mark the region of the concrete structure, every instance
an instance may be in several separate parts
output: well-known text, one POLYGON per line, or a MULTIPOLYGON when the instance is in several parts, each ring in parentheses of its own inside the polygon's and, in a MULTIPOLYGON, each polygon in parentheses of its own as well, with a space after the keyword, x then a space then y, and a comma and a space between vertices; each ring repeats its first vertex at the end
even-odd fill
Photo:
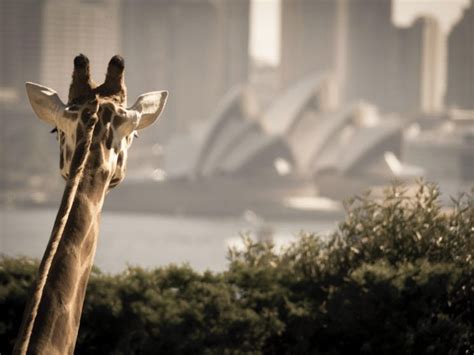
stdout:
MULTIPOLYGON (((41 59, 40 81, 47 86, 55 88, 61 97, 67 101, 68 83, 63 79, 70 76, 72 71, 71 62, 64 59, 73 57, 79 53, 84 53, 89 57, 92 65, 92 77, 98 82, 103 80, 108 60, 114 55, 121 52, 120 38, 121 34, 120 27, 120 2, 113 0, 90 0, 86 1, 62 0, 44 0, 40 15, 43 20, 41 35, 41 46, 42 50, 41 59)), ((136 96, 130 99, 135 100, 136 96)))
MULTIPOLYGON (((29 184, 32 175, 36 176, 36 180, 40 181, 39 175, 46 176, 48 168, 55 167, 56 163, 49 159, 48 153, 57 151, 53 146, 47 144, 53 141, 52 136, 41 130, 41 125, 29 117, 33 115, 26 96, 24 82, 29 81, 40 81, 41 73, 41 58, 43 51, 41 44, 42 29, 44 22, 41 15, 42 11, 43 1, 37 0, 1 0, 0 5, 0 194, 4 192, 7 200, 19 197, 12 192, 16 187, 29 184), (30 155, 33 150, 42 158, 36 160, 30 155), (15 154, 10 153, 15 150, 15 154), (20 156, 25 158, 20 160, 20 156)), ((54 181, 54 178, 43 180, 54 181)))
POLYGON ((391 79, 394 83, 394 90, 392 95, 393 105, 397 112, 415 112, 419 111, 421 107, 422 85, 420 82, 422 69, 422 48, 424 23, 422 19, 418 19, 410 28, 401 28, 397 29, 396 44, 396 52, 395 50, 398 74, 394 73, 391 79))
POLYGON ((301 109, 310 107, 315 110, 325 111, 332 108, 334 99, 332 100, 328 97, 331 85, 334 81, 330 75, 320 75, 317 73, 313 73, 288 88, 279 95, 261 116, 259 120, 266 132, 276 135, 285 135, 290 131, 295 122, 297 116, 301 115, 301 109))
POLYGON ((6 102, 23 100, 26 104, 27 101, 24 92, 24 82, 28 80, 31 81, 39 81, 40 77, 40 70, 42 21, 41 13, 42 1, 32 0, 1 0, 0 6, 0 105, 6 102))
POLYGON ((169 136, 170 132, 188 130, 190 124, 207 118, 222 96, 235 85, 247 82, 249 18, 249 0, 215 1, 169 0, 147 1, 125 0, 122 14, 124 49, 124 56, 128 61, 128 69, 134 72, 134 77, 128 78, 129 95, 135 96, 139 89, 152 90, 166 87, 171 93, 167 109, 167 119, 157 125, 154 136, 169 136))
POLYGON ((206 135, 206 138, 200 150, 193 172, 197 176, 207 176, 219 174, 243 173, 247 175, 262 174, 275 171, 273 164, 276 158, 283 157, 288 160, 292 159, 289 149, 281 138, 267 133, 259 122, 248 112, 244 86, 239 86, 230 91, 218 105, 210 120, 210 128, 206 135))
POLYGON ((337 16, 337 1, 329 0, 281 0, 281 43, 280 84, 283 88, 293 84, 307 75, 314 72, 329 72, 335 69, 337 53, 336 52, 337 24, 335 20, 337 16))
POLYGON ((421 92, 420 86, 421 68, 421 53, 423 33, 421 23, 417 22, 411 29, 398 29, 391 22, 391 0, 354 0, 348 2, 347 28, 348 32, 347 45, 347 54, 346 99, 350 101, 360 99, 368 101, 376 105, 383 111, 409 112, 416 111, 420 108, 421 92))
MULTIPOLYGON (((321 137, 325 145, 319 145, 310 162, 310 167, 313 175, 317 176, 321 174, 329 173, 342 176, 375 176, 389 178, 394 175, 385 161, 385 153, 390 152, 400 157, 402 133, 402 124, 399 119, 392 117, 379 117, 377 113, 376 120, 372 120, 372 112, 363 112, 366 107, 357 105, 353 106, 339 114, 341 127, 332 135, 328 135, 321 137)), ((321 124, 325 126, 332 123, 332 117, 327 117, 321 124)))
POLYGON ((465 13, 462 19, 453 29, 449 36, 448 43, 448 82, 446 102, 448 106, 452 106, 464 109, 474 109, 474 23, 474 5, 472 5, 465 13))
POLYGON ((332 73, 339 83, 341 101, 349 102, 361 99, 374 103, 385 111, 411 112, 420 110, 422 93, 420 81, 422 74, 422 46, 425 24, 418 20, 412 27, 405 29, 398 29, 391 23, 391 13, 392 9, 390 0, 339 0, 335 1, 325 0, 318 1, 306 0, 282 0, 281 86, 286 87, 313 72, 332 73))

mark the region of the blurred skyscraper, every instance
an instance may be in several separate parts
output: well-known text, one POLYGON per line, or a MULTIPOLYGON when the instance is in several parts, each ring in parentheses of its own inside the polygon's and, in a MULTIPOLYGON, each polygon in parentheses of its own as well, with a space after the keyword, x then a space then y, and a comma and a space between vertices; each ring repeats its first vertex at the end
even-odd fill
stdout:
POLYGON ((127 62, 127 81, 130 99, 145 91, 165 88, 171 92, 167 105, 166 119, 159 123, 155 129, 157 134, 169 136, 170 131, 186 131, 191 123, 205 120, 221 98, 232 86, 247 82, 248 68, 249 7, 249 0, 215 1, 170 0, 147 1, 124 0, 123 17, 123 52, 127 62))
POLYGON ((465 13, 463 18, 453 29, 449 37, 448 68, 447 104, 458 108, 474 110, 474 6, 471 6, 465 13))
POLYGON ((349 101, 362 99, 376 104, 381 110, 390 111, 407 112, 418 111, 420 107, 420 94, 422 31, 420 23, 409 29, 398 29, 392 24, 391 19, 392 3, 388 0, 356 0, 347 2, 347 59, 345 98, 349 101))
POLYGON ((434 21, 420 19, 408 28, 398 28, 392 24, 392 2, 388 0, 318 0, 282 0, 282 27, 281 80, 283 88, 313 72, 331 72, 337 77, 341 87, 341 96, 344 101, 365 100, 375 104, 385 111, 414 112, 422 109, 422 97, 431 102, 434 95, 440 96, 439 79, 437 73, 440 69, 439 56, 433 54, 439 42, 438 34, 434 21))
POLYGON ((316 71, 321 72, 331 71, 335 69, 338 30, 337 25, 337 1, 327 0, 318 1, 306 0, 282 0, 281 17, 281 49, 280 78, 282 87, 293 84, 297 81, 316 71))
POLYGON ((42 51, 41 44, 41 31, 43 20, 40 15, 42 6, 42 1, 34 0, 1 0, 0 6, 0 104, 4 104, 21 100, 25 101, 24 86, 24 81, 39 81, 40 77, 41 55, 42 51))
POLYGON ((102 83, 105 77, 105 73, 108 62, 113 55, 121 52, 120 2, 113 0, 44 0, 40 15, 43 20, 40 42, 42 51, 41 60, 40 82, 44 85, 51 87, 58 91, 62 98, 66 101, 70 78, 72 71, 72 60, 78 53, 84 53, 90 58, 93 77, 98 83, 102 83))
POLYGON ((58 91, 63 100, 67 100, 67 92, 72 71, 72 59, 79 53, 85 53, 91 60, 91 68, 95 79, 100 82, 104 79, 106 66, 111 56, 120 52, 120 3, 113 0, 89 0, 85 1, 69 0, 1 0, 0 5, 0 46, 2 55, 0 57, 0 86, 4 95, 12 95, 12 88, 18 97, 25 99, 24 84, 27 81, 39 82, 58 91))
MULTIPOLYGON (((1 192, 8 191, 9 186, 18 186, 26 183, 26 173, 35 174, 48 164, 41 152, 45 149, 39 136, 35 134, 35 121, 25 118, 32 115, 25 93, 24 81, 39 81, 42 49, 40 41, 43 18, 39 16, 43 2, 34 0, 0 0, 0 184, 1 192), (30 156, 31 151, 40 152, 34 159, 30 156), (17 157, 22 157, 21 162, 17 157)), ((9 199, 8 193, 4 193, 5 199, 9 199)))

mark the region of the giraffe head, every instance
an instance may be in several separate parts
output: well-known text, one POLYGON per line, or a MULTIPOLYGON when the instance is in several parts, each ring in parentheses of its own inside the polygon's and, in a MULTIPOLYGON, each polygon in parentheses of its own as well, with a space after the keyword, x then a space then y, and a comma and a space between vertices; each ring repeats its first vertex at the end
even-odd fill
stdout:
POLYGON ((119 56, 113 56, 109 63, 104 83, 97 87, 90 77, 89 64, 87 57, 81 54, 75 58, 71 85, 69 91, 69 97, 68 104, 64 104, 54 90, 34 83, 26 82, 26 89, 31 104, 34 111, 39 118, 52 126, 57 135, 60 146, 60 167, 61 175, 67 180, 79 163, 81 154, 86 153, 89 158, 84 170, 86 174, 102 177, 111 189, 124 179, 127 157, 127 153, 137 132, 151 125, 160 115, 166 102, 168 91, 149 92, 140 96, 131 108, 126 108, 126 88, 124 82, 124 60, 119 56), (90 139, 89 144, 85 144, 86 139, 90 139), (88 151, 84 153, 84 147, 88 147, 88 151))

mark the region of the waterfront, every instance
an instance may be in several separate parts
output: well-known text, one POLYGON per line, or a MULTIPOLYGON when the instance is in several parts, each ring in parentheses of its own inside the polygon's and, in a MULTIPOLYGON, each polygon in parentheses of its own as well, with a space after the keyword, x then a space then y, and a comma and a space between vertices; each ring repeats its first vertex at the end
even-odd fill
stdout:
MULTIPOLYGON (((261 221, 249 211, 240 218, 204 218, 105 211, 102 216, 101 229, 95 263, 102 271, 115 273, 123 270, 128 265, 137 265, 145 267, 163 266, 172 263, 178 264, 187 263, 198 271, 210 270, 215 271, 223 270, 227 264, 226 256, 229 245, 239 244, 241 233, 255 234, 263 227, 272 230, 277 247, 294 239, 302 232, 326 232, 337 227, 337 220, 293 221, 261 221)), ((41 259, 54 221, 56 211, 52 209, 1 209, 0 214, 0 253, 10 256, 24 255, 41 259)))

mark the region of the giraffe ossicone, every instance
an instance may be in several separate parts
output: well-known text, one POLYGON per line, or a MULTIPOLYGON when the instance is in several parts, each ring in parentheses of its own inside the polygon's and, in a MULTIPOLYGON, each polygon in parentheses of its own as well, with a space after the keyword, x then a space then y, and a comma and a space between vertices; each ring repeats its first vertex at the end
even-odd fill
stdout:
POLYGON ((81 54, 74 59, 74 67, 67 105, 63 103, 55 91, 47 87, 30 82, 26 83, 26 90, 33 110, 40 119, 52 126, 57 133, 60 147, 60 171, 66 182, 64 193, 47 247, 40 265, 35 286, 24 313, 21 327, 15 345, 14 354, 73 354, 75 346, 87 284, 92 266, 97 243, 100 215, 106 193, 124 179, 128 152, 136 132, 149 126, 156 121, 163 111, 168 95, 168 91, 156 91, 141 95, 131 107, 126 108, 126 89, 124 79, 124 59, 117 55, 110 60, 104 83, 98 86, 91 80, 88 58, 81 54))

